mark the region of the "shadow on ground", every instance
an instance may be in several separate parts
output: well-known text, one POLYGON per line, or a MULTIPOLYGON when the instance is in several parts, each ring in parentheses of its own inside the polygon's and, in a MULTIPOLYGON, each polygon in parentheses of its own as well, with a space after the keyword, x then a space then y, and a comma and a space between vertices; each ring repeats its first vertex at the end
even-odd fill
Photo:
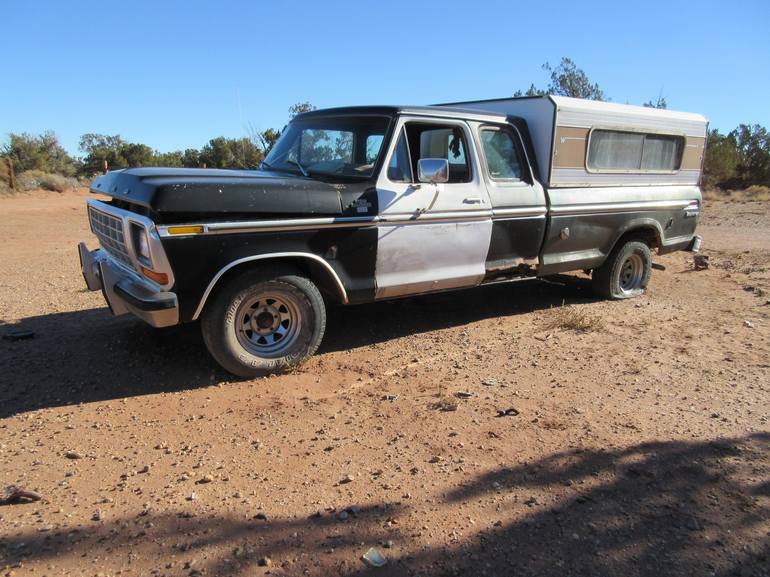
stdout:
POLYGON ((426 531, 446 546, 425 548, 405 517, 411 512, 397 503, 370 505, 343 522, 330 513, 318 518, 248 520, 241 510, 238 519, 201 514, 190 519, 169 512, 140 514, 67 529, 11 535, 0 544, 0 558, 26 565, 36 561, 58 565, 75 562, 96 571, 134 564, 146 573, 156 566, 159 574, 178 574, 188 561, 195 560, 183 574, 212 576, 227 575, 254 575, 259 558, 268 555, 276 565, 270 573, 281 575, 420 575, 435 577, 446 575, 644 577, 705 575, 763 577, 770 571, 770 514, 765 487, 770 447, 770 433, 708 442, 658 442, 605 451, 574 451, 552 454, 533 462, 499 470, 473 479, 449 494, 437 495, 439 508, 462 524, 457 508, 460 503, 501 503, 497 515, 516 518, 514 522, 480 523, 468 537, 454 541, 449 534, 426 531), (366 549, 388 539, 395 543, 392 549, 381 549, 390 561, 381 569, 366 568, 360 558, 366 549))
MULTIPOLYGON (((236 379, 219 368, 209 355, 202 341, 198 323, 156 330, 129 316, 114 318, 105 308, 30 317, 12 325, 0 325, 0 334, 7 334, 11 329, 35 332, 35 338, 16 342, 0 341, 0 418, 36 409, 202 387, 236 379)), ((593 298, 586 280, 573 277, 562 277, 552 282, 532 282, 488 286, 462 291, 348 307, 331 307, 325 338, 319 354, 352 349, 395 338, 464 324, 488 318, 515 315, 566 303, 584 302, 593 298)))

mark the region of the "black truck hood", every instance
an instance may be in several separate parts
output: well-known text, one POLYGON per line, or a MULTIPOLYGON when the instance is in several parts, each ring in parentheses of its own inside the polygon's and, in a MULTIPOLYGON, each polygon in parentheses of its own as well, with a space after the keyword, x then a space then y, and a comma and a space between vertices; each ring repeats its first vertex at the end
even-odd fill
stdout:
POLYGON ((210 214, 265 215, 275 214, 298 215, 308 214, 333 216, 342 214, 342 203, 339 189, 346 186, 335 185, 312 179, 270 172, 243 170, 166 168, 135 168, 110 172, 97 178, 90 187, 91 192, 107 195, 125 202, 140 205, 158 213, 210 214))

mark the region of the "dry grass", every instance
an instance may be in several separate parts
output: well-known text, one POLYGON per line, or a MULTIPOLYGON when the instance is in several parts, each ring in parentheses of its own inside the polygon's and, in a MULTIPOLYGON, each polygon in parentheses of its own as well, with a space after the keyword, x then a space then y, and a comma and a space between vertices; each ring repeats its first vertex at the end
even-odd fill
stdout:
POLYGON ((549 316, 545 328, 547 330, 552 330, 556 329, 569 330, 577 332, 588 332, 600 330, 604 328, 604 321, 601 317, 593 313, 588 309, 583 307, 569 306, 563 304, 559 307, 551 308, 548 312, 549 316))
POLYGON ((76 188, 79 184, 78 180, 74 178, 45 172, 36 170, 31 170, 21 173, 17 178, 17 186, 19 190, 29 190, 40 189, 50 191, 63 192, 70 189, 76 188))
POLYGON ((704 190, 702 194, 705 201, 713 201, 742 202, 751 201, 761 201, 763 202, 770 201, 770 187, 759 185, 753 185, 744 190, 704 190))

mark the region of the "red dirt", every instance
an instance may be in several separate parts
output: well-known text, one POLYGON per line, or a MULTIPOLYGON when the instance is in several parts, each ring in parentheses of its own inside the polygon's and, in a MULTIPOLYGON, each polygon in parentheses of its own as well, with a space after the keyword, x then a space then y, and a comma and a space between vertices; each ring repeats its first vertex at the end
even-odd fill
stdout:
POLYGON ((13 328, 35 331, 33 340, 0 341, 0 483, 39 492, 43 501, 0 506, 0 575, 400 575, 768 575, 770 554, 770 203, 708 203, 700 230, 712 267, 695 273, 687 252, 656 258, 668 270, 655 272, 647 295, 624 303, 595 300, 582 274, 560 282, 502 285, 387 303, 332 309, 322 351, 294 374, 236 382, 210 360, 195 324, 157 331, 130 317, 112 318, 98 293, 85 292, 75 248, 80 239, 95 247, 85 216, 85 192, 64 194, 39 193, 0 199, 5 226, 0 254, 0 335, 13 328), (586 313, 598 325, 586 333, 549 327, 562 303, 586 313), (373 545, 389 560, 385 568, 368 569, 360 557, 373 545), (514 406, 519 416, 496 416, 514 406))

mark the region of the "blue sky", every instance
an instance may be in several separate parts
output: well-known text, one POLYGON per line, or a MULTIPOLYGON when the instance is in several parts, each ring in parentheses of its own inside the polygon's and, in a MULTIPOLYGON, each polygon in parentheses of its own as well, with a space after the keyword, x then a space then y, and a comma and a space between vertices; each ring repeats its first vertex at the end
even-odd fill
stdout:
POLYGON ((319 107, 359 104, 416 104, 507 96, 532 84, 545 87, 548 80, 540 65, 569 56, 616 102, 638 104, 662 94, 672 109, 704 113, 724 133, 740 123, 758 123, 770 128, 770 1, 746 1, 542 2, 502 2, 479 0, 456 2, 381 1, 203 2, 192 0, 75 1, 13 0, 4 4, 0 52, 4 55, 0 83, 0 136, 4 142, 10 132, 55 130, 66 148, 75 154, 81 133, 117 134, 161 151, 201 146, 214 136, 246 136, 250 128, 283 127, 291 104, 307 99, 319 107))

